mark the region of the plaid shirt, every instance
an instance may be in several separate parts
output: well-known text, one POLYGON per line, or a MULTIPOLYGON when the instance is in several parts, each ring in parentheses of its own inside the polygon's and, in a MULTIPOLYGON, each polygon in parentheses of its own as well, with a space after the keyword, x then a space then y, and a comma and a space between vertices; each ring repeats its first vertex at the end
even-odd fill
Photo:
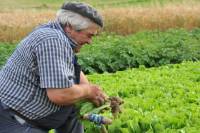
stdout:
POLYGON ((4 104, 17 111, 24 116, 30 119, 37 119, 42 118, 60 110, 62 107, 51 102, 48 98, 46 91, 47 88, 67 88, 71 87, 74 83, 74 77, 75 79, 73 61, 74 57, 74 53, 72 48, 76 46, 66 35, 58 22, 49 22, 48 24, 42 25, 37 28, 32 32, 24 39, 20 42, 16 49, 0 72, 0 99, 4 104))

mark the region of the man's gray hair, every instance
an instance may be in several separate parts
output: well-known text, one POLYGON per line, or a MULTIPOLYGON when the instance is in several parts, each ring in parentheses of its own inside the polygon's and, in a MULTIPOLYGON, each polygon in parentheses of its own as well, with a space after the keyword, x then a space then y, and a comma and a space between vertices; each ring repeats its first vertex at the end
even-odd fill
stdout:
POLYGON ((71 26, 77 31, 83 30, 88 28, 93 25, 97 25, 94 23, 89 19, 83 16, 71 11, 67 10, 60 9, 60 11, 59 9, 56 15, 56 19, 61 25, 65 27, 66 26, 71 26))

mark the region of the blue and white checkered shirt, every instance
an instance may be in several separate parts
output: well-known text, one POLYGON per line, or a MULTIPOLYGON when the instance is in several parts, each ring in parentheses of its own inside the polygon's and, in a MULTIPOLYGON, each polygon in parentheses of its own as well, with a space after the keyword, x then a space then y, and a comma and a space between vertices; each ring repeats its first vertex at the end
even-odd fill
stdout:
POLYGON ((20 42, 16 49, 0 72, 0 100, 6 105, 22 114, 24 116, 30 119, 37 119, 42 118, 59 110, 63 107, 53 103, 49 100, 46 92, 46 88, 67 88, 71 87, 74 83, 74 67, 73 62, 74 56, 73 47, 76 45, 67 37, 59 23, 55 22, 49 22, 48 24, 42 25, 37 28, 32 32, 24 39, 20 42))

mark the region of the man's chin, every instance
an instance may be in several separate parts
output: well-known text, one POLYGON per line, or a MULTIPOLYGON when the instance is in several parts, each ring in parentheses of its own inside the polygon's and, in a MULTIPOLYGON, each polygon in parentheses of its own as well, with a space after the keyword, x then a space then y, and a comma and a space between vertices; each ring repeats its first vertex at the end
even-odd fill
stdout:
POLYGON ((81 48, 82 47, 78 47, 74 49, 75 54, 76 53, 79 53, 81 48))
POLYGON ((83 45, 77 44, 74 50, 76 54, 77 53, 81 51, 80 50, 82 46, 83 45))

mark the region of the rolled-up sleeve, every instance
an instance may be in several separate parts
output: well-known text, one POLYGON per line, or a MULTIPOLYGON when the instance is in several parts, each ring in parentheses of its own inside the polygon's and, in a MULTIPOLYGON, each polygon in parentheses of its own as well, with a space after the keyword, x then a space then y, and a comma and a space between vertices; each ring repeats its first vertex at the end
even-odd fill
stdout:
POLYGON ((40 86, 42 88, 67 88, 71 87, 74 83, 74 78, 73 80, 74 75, 73 56, 74 58, 72 49, 68 43, 56 38, 52 38, 54 39, 49 39, 44 41, 36 47, 35 51, 37 60, 38 68, 39 68, 40 86))

